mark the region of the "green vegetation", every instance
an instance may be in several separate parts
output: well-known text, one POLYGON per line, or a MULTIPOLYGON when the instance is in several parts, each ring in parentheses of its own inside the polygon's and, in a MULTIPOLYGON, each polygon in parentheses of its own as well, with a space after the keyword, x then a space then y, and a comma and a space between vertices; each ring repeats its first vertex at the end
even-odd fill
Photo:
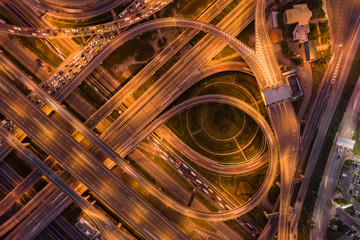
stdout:
POLYGON ((255 194, 262 184, 267 170, 267 168, 263 168, 255 172, 246 175, 226 176, 220 176, 221 185, 224 190, 225 188, 227 192, 240 203, 243 204, 251 198, 255 194))
POLYGON ((320 44, 319 39, 320 34, 318 30, 318 26, 317 23, 311 23, 310 25, 309 23, 310 29, 310 33, 308 34, 308 38, 309 40, 313 40, 315 45, 320 44))
POLYGON ((306 195, 304 201, 304 210, 301 212, 299 228, 299 240, 305 239, 309 236, 309 232, 310 228, 314 205, 317 196, 313 192, 317 192, 321 181, 321 177, 325 168, 329 153, 332 146, 331 145, 336 134, 340 123, 348 102, 351 95, 360 72, 360 69, 358 68, 360 61, 360 48, 358 48, 348 77, 338 105, 335 112, 324 142, 325 143, 322 147, 318 160, 311 178, 310 184, 306 195))
MULTIPOLYGON (((136 61, 144 62, 149 60, 154 55, 155 51, 151 43, 152 42, 157 40, 158 36, 157 31, 153 31, 151 32, 147 32, 142 34, 142 35, 130 40, 118 48, 107 58, 103 62, 102 66, 112 74, 120 83, 122 83, 127 79, 123 76, 122 71, 117 70, 118 66, 125 63, 130 60, 134 56, 136 61)), ((133 70, 132 68, 128 70, 133 70)))
POLYGON ((323 21, 318 23, 320 31, 321 35, 320 33, 321 39, 321 43, 324 44, 330 43, 330 37, 331 39, 330 35, 329 26, 329 21, 327 20, 323 21))
MULTIPOLYGON (((224 153, 228 153, 239 150, 237 144, 244 148, 255 138, 256 146, 250 146, 246 151, 250 155, 247 157, 252 157, 255 151, 259 152, 264 147, 262 132, 258 131, 258 127, 255 121, 241 111, 233 107, 221 104, 209 104, 195 107, 181 113, 167 122, 167 126, 184 142, 203 155, 212 159, 223 162, 234 162, 245 161, 244 156, 240 153, 235 153, 223 156, 211 153, 209 152, 224 153), (237 135, 242 128, 241 135, 237 135), (221 142, 215 139, 223 139, 221 142), (236 136, 236 141, 232 138, 236 136), (196 143, 200 143, 201 147, 196 143)), ((260 99, 259 91, 252 77, 242 73, 222 73, 203 80, 190 88, 174 101, 173 105, 197 95, 216 94, 222 94, 239 98, 249 103, 254 103, 255 99, 260 99)), ((259 109, 266 114, 266 109, 259 109)), ((260 102, 259 106, 264 105, 260 102)))
POLYGON ((349 159, 348 159, 344 161, 344 165, 348 166, 352 166, 353 161, 349 159))
POLYGON ((279 14, 280 16, 280 11, 284 12, 285 10, 290 9, 291 9, 293 5, 306 3, 311 11, 312 11, 312 19, 319 18, 323 18, 325 17, 325 13, 323 9, 323 5, 321 0, 294 0, 289 3, 283 6, 279 9, 279 14))
POLYGON ((351 203, 350 201, 344 198, 336 198, 335 201, 339 206, 342 206, 347 205, 351 203))
POLYGON ((0 45, 0 49, 2 52, 11 62, 22 70, 32 79, 38 84, 42 81, 39 79, 29 70, 13 56, 1 46, 0 45))
POLYGON ((355 142, 354 149, 352 151, 357 154, 360 154, 360 140, 359 131, 360 125, 360 121, 358 121, 357 126, 356 126, 352 140, 356 141, 355 142))
POLYGON ((243 59, 241 57, 231 46, 228 45, 224 47, 212 60, 217 61, 221 61, 221 59, 223 59, 222 61, 243 61, 243 59))
MULTIPOLYGON (((293 5, 297 4, 306 3, 312 12, 312 18, 324 18, 325 14, 322 8, 322 1, 318 0, 314 1, 308 0, 295 0, 290 3, 285 5, 279 9, 278 20, 279 25, 282 31, 283 39, 285 39, 281 42, 282 54, 286 57, 290 59, 299 66, 303 66, 304 62, 302 58, 296 56, 296 54, 290 49, 288 41, 292 37, 292 33, 296 25, 295 24, 287 25, 284 21, 284 14, 286 9, 291 9, 293 5)), ((328 23, 328 20, 327 20, 314 24, 310 24, 310 32, 308 35, 309 40, 314 40, 314 44, 325 44, 330 42, 330 35, 328 23), (318 23, 320 31, 318 31, 318 23), (319 38, 321 41, 320 43, 319 38)), ((323 53, 320 57, 322 59, 311 66, 321 73, 324 73, 320 70, 322 66, 315 66, 320 63, 326 65, 328 61, 331 57, 331 51, 325 51, 326 52, 325 57, 323 53)), ((324 75, 322 74, 321 77, 324 75)))
POLYGON ((355 217, 356 214, 354 209, 352 208, 348 208, 344 210, 350 215, 350 216, 355 217))
POLYGON ((6 10, 1 6, 0 7, 0 19, 4 20, 7 24, 15 25, 19 26, 20 24, 12 18, 6 10))
POLYGON ((247 159, 251 159, 255 157, 260 153, 261 153, 262 149, 265 148, 266 142, 265 138, 262 132, 260 129, 259 130, 256 135, 253 139, 250 145, 243 149, 243 151, 247 159))
POLYGON ((222 139, 226 139, 234 137, 241 129, 244 123, 245 114, 238 109, 229 105, 216 104, 212 104, 207 107, 203 108, 202 115, 203 116, 202 121, 204 128, 209 134, 215 138, 222 139))
POLYGON ((30 166, 25 163, 15 151, 13 151, 4 159, 6 163, 18 173, 22 178, 26 178, 33 170, 30 166))
POLYGON ((44 61, 49 65, 54 68, 58 66, 62 61, 62 59, 51 49, 40 39, 31 37, 23 37, 19 36, 21 44, 37 55, 38 57, 44 61))
POLYGON ((253 20, 243 31, 242 30, 238 36, 235 37, 250 47, 255 47, 255 24, 253 20))
POLYGON ((326 235, 327 239, 331 239, 333 240, 337 239, 341 239, 342 236, 348 231, 349 231, 349 227, 346 225, 340 220, 335 219, 331 219, 330 221, 330 225, 332 226, 335 225, 337 226, 337 230, 334 230, 330 228, 332 227, 328 227, 326 231, 326 235))

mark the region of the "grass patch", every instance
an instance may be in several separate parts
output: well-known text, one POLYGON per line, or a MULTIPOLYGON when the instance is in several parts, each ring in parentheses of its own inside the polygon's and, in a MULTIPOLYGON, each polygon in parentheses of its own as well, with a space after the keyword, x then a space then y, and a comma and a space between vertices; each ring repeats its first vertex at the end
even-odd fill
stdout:
POLYGON ((147 32, 130 40, 118 48, 108 57, 104 60, 102 66, 114 76, 118 81, 123 82, 125 79, 122 74, 121 71, 117 71, 117 66, 126 63, 131 57, 135 57, 135 60, 140 61, 148 61, 154 55, 155 51, 150 42, 155 41, 158 35, 157 31, 153 31, 151 32, 147 32))
POLYGON ((13 19, 5 9, 1 6, 0 7, 0 19, 4 20, 5 22, 5 23, 18 26, 20 25, 17 21, 13 19))
POLYGON ((346 225, 339 219, 331 219, 330 221, 330 225, 335 225, 338 227, 337 230, 334 230, 329 227, 326 230, 326 235, 327 239, 333 239, 333 240, 337 239, 341 239, 341 238, 346 232, 350 230, 350 228, 346 225))
POLYGON ((208 149, 210 151, 223 154, 230 153, 238 150, 238 148, 235 141, 217 141, 212 139, 203 131, 201 131, 194 135, 193 136, 196 142, 204 148, 208 149))
POLYGON ((225 61, 243 61, 243 59, 241 57, 231 46, 227 45, 212 59, 212 60, 216 61, 221 59, 224 58, 227 60, 225 61))
POLYGON ((23 37, 19 36, 21 44, 24 46, 41 58, 41 59, 54 68, 61 64, 62 60, 61 58, 56 55, 54 51, 47 46, 44 42, 37 38, 29 37, 23 37))
POLYGON ((255 47, 255 40, 254 42, 255 36, 255 24, 253 20, 244 30, 240 32, 240 33, 236 38, 250 47, 255 47))
POLYGON ((243 204, 247 201, 255 194, 262 184, 265 176, 266 170, 267 169, 262 169, 258 171, 250 174, 245 175, 233 176, 221 176, 220 178, 222 187, 228 191, 231 195, 233 197, 242 204, 243 204))
MULTIPOLYGON (((251 104, 261 99, 259 90, 253 77, 242 73, 223 73, 205 79, 191 87, 173 102, 169 108, 185 100, 193 97, 197 95, 212 94, 222 94, 238 98, 251 104)), ((190 109, 170 119, 166 124, 179 138, 195 150, 205 156, 218 161, 227 162, 237 162, 245 160, 242 154, 232 154, 225 156, 221 156, 212 154, 198 146, 196 142, 192 139, 187 127, 188 123, 191 133, 202 129, 200 124, 201 118, 201 110, 202 106, 198 106, 190 109), (187 122, 187 112, 189 115, 189 121, 187 122)), ((210 109, 207 114, 205 112, 204 124, 208 125, 207 129, 213 137, 216 130, 216 122, 222 122, 218 124, 216 137, 226 137, 223 126, 224 114, 218 114, 223 116, 218 119, 215 117, 211 120, 213 113, 218 108, 210 109)), ((249 142, 249 140, 256 136, 257 130, 257 124, 246 114, 245 119, 246 126, 243 128, 242 133, 237 139, 241 147, 245 147, 249 142)), ((201 132, 194 136, 205 144, 202 145, 213 150, 213 145, 224 152, 224 149, 237 148, 236 142, 220 142, 213 139, 209 139, 209 136, 201 132)), ((230 118, 231 122, 235 122, 240 126, 241 122, 232 120, 236 120, 235 116, 240 114, 243 119, 243 112, 235 110, 231 107, 224 107, 228 105, 221 105, 223 110, 230 113, 230 118)), ((266 110, 262 102, 259 102, 259 106, 262 113, 266 116, 266 110)), ((234 131, 230 130, 232 136, 234 131)))
POLYGON ((344 161, 344 165, 349 166, 349 167, 352 166, 353 161, 349 159, 348 159, 344 161))
POLYGON ((255 157, 260 154, 263 149, 266 148, 266 141, 262 131, 258 131, 255 137, 250 145, 244 149, 243 150, 244 153, 247 159, 251 159, 255 157))
POLYGON ((359 130, 360 126, 359 122, 360 124, 359 120, 358 122, 355 129, 353 138, 351 139, 355 141, 354 147, 352 151, 357 154, 360 154, 360 134, 359 130))

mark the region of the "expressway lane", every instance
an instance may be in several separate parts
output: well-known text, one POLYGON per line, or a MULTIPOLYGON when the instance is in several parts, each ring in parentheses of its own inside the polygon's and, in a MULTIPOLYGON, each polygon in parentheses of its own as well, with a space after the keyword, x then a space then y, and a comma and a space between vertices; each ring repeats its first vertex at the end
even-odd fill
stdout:
POLYGON ((280 196, 279 219, 279 231, 278 229, 279 239, 289 239, 289 232, 290 224, 289 220, 290 204, 292 189, 292 184, 297 162, 298 151, 300 147, 300 131, 296 115, 290 100, 285 100, 268 106, 268 111, 271 122, 274 129, 279 148, 280 166, 280 174, 281 182, 285 183, 281 185, 280 196))
POLYGON ((104 33, 116 31, 116 30, 128 27, 147 18, 157 11, 159 11, 170 3, 171 3, 171 0, 162 0, 159 5, 154 1, 152 5, 136 13, 131 15, 127 18, 115 20, 114 21, 96 25, 84 27, 70 28, 57 28, 59 29, 42 28, 22 27, 4 23, 0 23, 0 32, 2 33, 30 37, 53 38, 67 38, 78 37, 91 36, 104 33), (140 17, 136 16, 140 13, 140 17))
MULTIPOLYGON (((199 32, 199 30, 187 29, 183 32, 160 53, 156 56, 130 81, 124 86, 110 99, 93 115, 84 124, 90 128, 94 128, 99 122, 107 116, 127 98, 129 94, 131 94, 154 73, 168 60, 199 32)), ((229 0, 218 0, 215 4, 206 10, 198 19, 205 22, 209 22, 225 8, 231 1, 229 0)), ((100 56, 95 58, 96 64, 99 64, 121 44, 111 43, 110 46, 104 49, 99 54, 100 56), (110 50, 110 53, 106 52, 110 50)), ((82 72, 87 71, 87 73, 81 74, 73 81, 82 81, 93 71, 91 66, 86 66, 82 72)))
MULTIPOLYGON (((300 149, 300 130, 296 115, 291 103, 288 99, 266 107, 277 139, 279 152, 281 184, 280 191, 279 222, 278 235, 280 240, 289 240, 290 224, 289 217, 290 203, 292 191, 292 185, 296 168, 296 164, 298 160, 298 152, 300 149)), ((266 80, 266 88, 270 88, 275 87, 284 83, 284 81, 269 35, 266 23, 265 6, 267 0, 257 0, 257 4, 255 14, 256 54, 262 64, 261 70, 265 72, 266 80)))
MULTIPOLYGON (((45 92, 34 83, 31 80, 23 78, 24 82, 29 88, 31 90, 41 97, 64 118, 97 147, 103 151, 108 157, 123 169, 131 176, 144 186, 149 192, 163 201, 167 205, 177 211, 192 217, 207 220, 225 220, 234 218, 245 213, 257 205, 266 195, 274 180, 275 174, 277 154, 276 147, 274 144, 274 140, 271 129, 267 124, 265 119, 251 106, 240 100, 225 96, 209 95, 210 100, 202 97, 192 99, 190 102, 186 101, 174 110, 179 111, 183 111, 185 105, 185 109, 203 103, 218 101, 232 105, 234 105, 247 113, 258 123, 267 138, 269 144, 270 154, 269 173, 265 179, 266 184, 258 192, 251 201, 239 208, 229 211, 221 213, 211 213, 201 212, 190 209, 183 205, 175 201, 170 197, 160 191, 139 174, 136 170, 117 154, 79 121, 62 107, 59 103, 47 96, 45 92)), ((135 140, 134 143, 141 141, 150 133, 154 131, 157 128, 144 131, 147 135, 138 135, 137 137, 138 141, 135 140)), ((172 115, 167 112, 168 114, 162 114, 158 122, 162 123, 172 115)), ((157 127, 157 125, 151 125, 151 127, 157 127)), ((133 145, 130 150, 134 147, 133 145)))
POLYGON ((109 12, 113 9, 122 4, 128 3, 128 0, 102 0, 92 1, 94 0, 82 1, 47 1, 45 0, 37 1, 21 0, 25 3, 30 7, 42 12, 50 16, 63 19, 86 19, 95 17, 104 13, 109 12))
POLYGON ((255 157, 255 159, 251 159, 247 161, 238 163, 221 163, 208 158, 202 155, 195 151, 183 142, 175 135, 171 131, 165 127, 160 127, 155 131, 161 136, 174 148, 188 159, 200 166, 208 170, 216 173, 225 174, 230 174, 245 175, 257 170, 266 165, 269 158, 269 154, 265 154, 259 157, 255 157))
MULTIPOLYGON (((105 221, 104 222, 104 217, 100 218, 98 217, 103 215, 86 200, 79 195, 53 172, 39 159, 32 153, 17 139, 6 130, 2 127, 0 127, 0 133, 13 148, 25 159, 29 162, 45 176, 55 185, 65 193, 80 207, 91 216, 95 222, 99 225, 99 227, 103 226, 104 234, 106 237, 106 239, 113 239, 114 237, 122 239, 132 239, 123 231, 115 231, 110 233, 110 235, 107 234, 106 227, 111 227, 111 225, 105 221)), ((11 239, 18 239, 14 235, 11 239)), ((18 236, 22 238, 22 235, 18 236)))
POLYGON ((42 112, 33 105, 29 103, 27 98, 24 96, 10 84, 2 78, 0 88, 1 102, 1 112, 9 116, 32 138, 49 153, 74 176, 80 180, 117 214, 121 217, 143 235, 150 239, 155 237, 159 239, 186 239, 186 237, 176 229, 161 215, 150 206, 131 189, 120 180, 77 142, 71 137, 48 119, 42 112), (139 223, 134 225, 135 215, 131 213, 131 209, 142 209, 142 215, 136 216, 143 220, 139 223), (123 201, 117 196, 122 196, 129 199, 134 199, 134 201, 123 201), (152 229, 152 235, 149 234, 146 229, 152 229), (10 90, 12 94, 11 99, 9 96, 10 90), (117 186, 115 189, 111 186, 117 186))
MULTIPOLYGON (((239 51, 241 51, 239 53, 245 57, 245 59, 253 69, 256 75, 257 75, 257 79, 261 88, 264 83, 266 82, 267 77, 266 70, 265 73, 260 71, 264 68, 263 67, 256 57, 252 57, 253 53, 250 49, 245 49, 244 48, 242 53, 240 48, 236 48, 236 46, 242 45, 237 41, 236 41, 232 38, 224 36, 222 36, 216 32, 215 35, 218 35, 218 37, 222 37, 224 41, 225 40, 230 41, 228 42, 234 41, 233 45, 233 47, 239 51), (262 75, 265 74, 265 76, 262 75)), ((213 30, 211 26, 206 25, 202 24, 201 26, 200 24, 200 29, 208 31, 212 32, 211 31, 213 30)), ((194 27, 194 23, 192 23, 188 25, 182 23, 179 25, 189 27, 194 27)), ((176 23, 175 22, 175 27, 178 23, 180 22, 176 23)), ((187 74, 186 70, 184 73, 187 74)), ((142 26, 146 24, 146 23, 142 25, 142 26)), ((188 72, 189 74, 192 72, 188 72)))
MULTIPOLYGON (((211 43, 211 41, 216 39, 207 35, 206 40, 204 39, 197 44, 195 49, 178 62, 158 80, 133 104, 109 127, 102 133, 105 141, 112 140, 110 141, 116 142, 115 148, 122 148, 124 145, 124 139, 119 136, 127 136, 131 137, 134 133, 138 132, 144 127, 168 105, 183 91, 184 86, 186 86, 187 78, 191 76, 197 69, 202 67, 208 63, 211 58, 227 44, 218 40, 211 43), (147 122, 141 122, 140 119, 144 119, 144 115, 148 118, 147 122), (155 107, 158 110, 158 112, 154 112, 155 107), (204 50, 204 45, 208 47, 204 50), (139 126, 138 124, 142 124, 144 126, 139 126)), ((225 19, 231 23, 231 29, 237 33, 245 26, 248 19, 244 17, 252 14, 250 10, 233 22, 230 21, 234 18, 225 19)), ((252 50, 244 45, 240 45, 244 50, 239 52, 248 62, 253 64, 254 69, 258 64, 252 61, 257 57, 253 56, 246 58, 247 54, 252 54, 252 50)), ((198 25, 195 21, 191 21, 194 28, 198 25)), ((229 40, 231 37, 225 34, 227 38, 224 40, 229 40)), ((209 31, 213 34, 216 31, 209 31)), ((256 75, 262 75, 260 73, 256 75)))

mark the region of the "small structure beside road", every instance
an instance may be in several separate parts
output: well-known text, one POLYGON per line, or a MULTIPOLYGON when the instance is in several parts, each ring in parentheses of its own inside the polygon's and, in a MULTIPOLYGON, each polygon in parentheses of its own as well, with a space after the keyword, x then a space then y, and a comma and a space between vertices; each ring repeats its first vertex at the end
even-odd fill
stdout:
POLYGON ((80 231, 82 233, 88 238, 91 240, 95 239, 96 237, 100 235, 100 231, 93 226, 83 218, 81 218, 75 225, 80 231))
POLYGON ((336 142, 336 145, 339 146, 347 148, 351 150, 353 150, 355 143, 355 141, 350 139, 344 138, 339 136, 336 142))

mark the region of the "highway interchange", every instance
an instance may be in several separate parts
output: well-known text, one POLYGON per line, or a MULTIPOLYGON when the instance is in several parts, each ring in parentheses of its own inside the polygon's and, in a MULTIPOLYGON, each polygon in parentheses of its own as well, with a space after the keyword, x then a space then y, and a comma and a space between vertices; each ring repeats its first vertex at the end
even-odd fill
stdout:
MULTIPOLYGON (((25 75, 18 72, 18 78, 48 106, 42 105, 43 110, 49 107, 57 112, 98 149, 94 156, 67 133, 51 121, 38 107, 33 104, 4 77, 0 77, 0 111, 11 119, 29 136, 33 139, 73 175, 100 198, 105 204, 147 239, 186 239, 187 237, 128 186, 118 178, 95 157, 99 151, 110 159, 167 206, 189 217, 211 221, 222 221, 232 219, 244 214, 259 204, 266 196, 275 179, 279 160, 281 182, 278 235, 280 239, 289 239, 290 225, 289 207, 292 187, 300 145, 300 130, 291 102, 287 99, 280 99, 276 102, 266 105, 272 128, 268 124, 266 120, 249 104, 225 96, 211 95, 193 98, 178 105, 163 113, 166 107, 183 92, 205 76, 213 74, 217 71, 217 66, 201 72, 197 71, 212 58, 202 52, 199 45, 209 46, 215 54, 228 43, 243 58, 254 75, 261 91, 282 85, 284 81, 267 32, 265 20, 265 0, 258 0, 256 6, 253 1, 242 2, 238 7, 244 14, 233 23, 234 19, 230 18, 218 27, 199 20, 180 18, 164 18, 145 22, 129 29, 115 37, 81 70, 78 75, 65 86, 61 96, 57 95, 55 99, 25 75), (218 102, 235 106, 243 110, 257 122, 266 137, 269 154, 258 159, 238 166, 232 171, 238 174, 262 166, 267 162, 268 170, 262 187, 249 201, 240 207, 214 213, 198 211, 180 204, 155 187, 122 158, 135 148, 139 143, 170 118, 190 107, 211 102, 218 102), (133 38, 146 32, 166 27, 177 27, 188 28, 186 39, 179 39, 175 46, 157 56, 164 62, 168 59, 190 39, 197 33, 194 29, 210 33, 225 42, 221 42, 208 35, 208 43, 200 42, 197 50, 179 65, 174 65, 174 70, 163 76, 164 81, 158 81, 138 100, 133 104, 108 128, 100 136, 96 136, 91 130, 140 86, 142 81, 132 81, 119 91, 84 124, 67 111, 60 103, 105 59, 118 47, 133 38), (256 52, 232 36, 242 30, 251 19, 249 15, 255 17, 256 52), (117 196, 135 200, 130 202, 122 201, 117 196), (142 209, 141 214, 134 216, 135 209, 142 209), (246 169, 246 164, 256 164, 250 166, 246 169)), ((83 29, 40 29, 22 28, 1 24, 0 31, 12 34, 33 37, 58 37, 86 36, 113 31, 130 25, 152 14, 148 9, 141 12, 144 17, 136 20, 137 16, 83 29)), ((91 205, 85 204, 82 197, 76 193, 53 173, 5 130, 1 130, 1 135, 36 168, 84 209, 91 209, 91 205)), ((157 68, 148 67, 133 79, 140 79, 144 82, 157 68)), ((213 164, 211 171, 229 173, 224 166, 213 164)), ((234 65, 229 66, 221 66, 223 71, 234 71, 234 65)), ((170 3, 166 1, 160 4, 152 3, 163 7, 170 3)), ((37 172, 33 172, 34 178, 42 176, 37 172)), ((213 17, 218 11, 210 13, 213 17)), ((209 163, 204 160, 203 167, 209 163)), ((239 67, 235 66, 237 72, 239 67)))
MULTIPOLYGON (((172 19, 167 19, 158 21, 163 21, 160 26, 153 26, 153 28, 173 26, 196 27, 201 30, 211 32, 226 41, 236 49, 245 59, 245 60, 253 69, 254 74, 257 75, 257 79, 259 83, 264 84, 269 83, 269 74, 266 74, 269 71, 265 71, 265 74, 268 77, 264 77, 259 69, 261 69, 260 65, 257 59, 252 51, 237 40, 226 34, 225 32, 216 30, 216 28, 211 25, 206 25, 203 23, 192 20, 172 19)), ((149 31, 152 28, 145 26, 145 30, 149 31)), ((276 171, 272 171, 272 175, 274 175, 276 171)), ((154 23, 155 21, 149 23, 149 25, 154 23)), ((264 88, 264 86, 260 85, 261 88, 264 88)), ((141 34, 138 31, 137 34, 141 34)))

